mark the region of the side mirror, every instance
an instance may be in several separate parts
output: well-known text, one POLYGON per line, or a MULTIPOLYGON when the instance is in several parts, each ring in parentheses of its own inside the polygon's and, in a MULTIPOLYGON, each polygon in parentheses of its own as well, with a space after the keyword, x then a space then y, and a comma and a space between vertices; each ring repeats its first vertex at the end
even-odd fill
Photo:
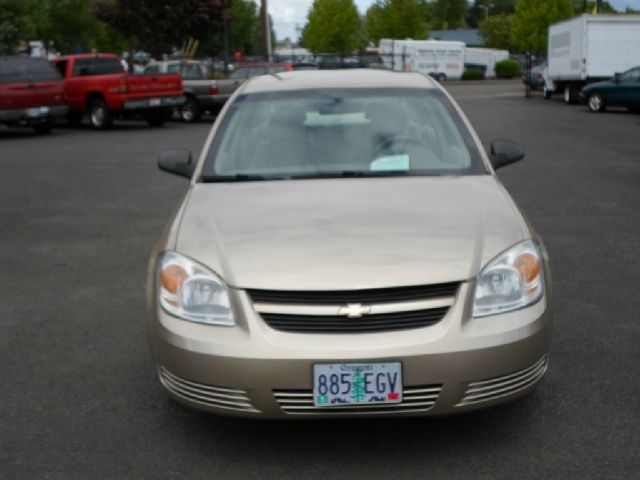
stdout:
POLYGON ((160 170, 185 177, 190 179, 192 177, 195 167, 194 163, 193 163, 190 150, 185 149, 172 149, 161 152, 158 160, 158 166, 160 170))
POLYGON ((614 73, 614 78, 613 78, 615 83, 619 83, 621 79, 621 76, 622 74, 618 72, 614 73))
POLYGON ((517 143, 507 140, 494 140, 491 144, 491 162, 494 169, 497 169, 510 164, 517 162, 525 157, 524 149, 517 143))

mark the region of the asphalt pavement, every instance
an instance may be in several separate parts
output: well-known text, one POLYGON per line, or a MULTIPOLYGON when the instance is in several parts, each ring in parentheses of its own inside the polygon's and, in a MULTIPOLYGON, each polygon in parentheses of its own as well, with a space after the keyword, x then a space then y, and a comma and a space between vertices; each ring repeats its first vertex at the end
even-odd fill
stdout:
POLYGON ((539 93, 526 100, 519 82, 464 84, 451 82, 447 87, 459 101, 487 146, 492 138, 507 138, 520 142, 528 153, 524 161, 498 171, 501 179, 546 241, 552 262, 555 328, 549 371, 533 395, 518 402, 487 411, 445 418, 336 420, 276 422, 226 418, 190 411, 172 402, 157 382, 147 346, 145 327, 145 279, 148 254, 189 183, 156 169, 156 157, 163 148, 186 147, 198 154, 210 127, 207 121, 193 126, 174 122, 158 129, 130 122, 106 132, 61 127, 48 136, 36 137, 31 132, 0 130, 0 383, 0 479, 265 479, 606 478, 635 479, 640 468, 640 222, 640 116, 621 111, 591 115, 584 106, 566 106, 559 100, 544 101, 539 93))

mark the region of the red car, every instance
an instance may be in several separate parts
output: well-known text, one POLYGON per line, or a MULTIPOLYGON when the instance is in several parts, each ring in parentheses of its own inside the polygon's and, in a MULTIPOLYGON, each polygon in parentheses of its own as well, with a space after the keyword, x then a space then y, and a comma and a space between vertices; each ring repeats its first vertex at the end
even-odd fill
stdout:
POLYGON ((58 73, 46 60, 27 57, 0 57, 0 124, 31 127, 38 133, 47 133, 51 131, 55 118, 66 115, 68 108, 64 101, 63 83, 58 73))
POLYGON ((111 54, 81 54, 55 58, 52 63, 63 76, 65 97, 70 108, 70 121, 79 123, 84 113, 88 115, 91 125, 97 129, 105 129, 111 126, 115 118, 142 118, 153 126, 162 126, 173 110, 184 103, 182 81, 179 74, 134 75, 126 73, 119 56, 111 54))

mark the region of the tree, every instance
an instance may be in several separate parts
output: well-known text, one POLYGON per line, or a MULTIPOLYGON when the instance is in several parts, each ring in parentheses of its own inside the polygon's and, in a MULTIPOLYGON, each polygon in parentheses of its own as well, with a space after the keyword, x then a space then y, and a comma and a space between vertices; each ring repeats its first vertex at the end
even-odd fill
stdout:
POLYGON ((240 51, 246 55, 254 55, 259 53, 261 44, 260 37, 259 14, 257 4, 252 0, 234 0, 231 4, 229 11, 229 48, 231 52, 240 51))
POLYGON ((512 44, 511 39, 512 15, 504 14, 497 14, 489 17, 481 22, 478 29, 485 40, 485 45, 490 48, 506 49, 510 49, 512 44))
POLYGON ((352 52, 361 46, 361 21, 356 7, 353 0, 314 0, 307 17, 307 23, 303 30, 303 43, 310 50, 314 52, 337 53, 343 54, 352 52))
POLYGON ((435 0, 432 5, 432 24, 433 28, 444 29, 455 29, 464 27, 466 13, 469 7, 467 0, 435 0))
POLYGON ((226 3, 224 0, 182 0, 178 2, 174 2, 155 0, 94 0, 97 14, 99 18, 109 24, 124 36, 130 44, 146 50, 157 56, 162 53, 170 52, 175 48, 181 46, 189 37, 201 40, 209 36, 213 25, 217 29, 220 23, 222 11, 226 3))
POLYGON ((22 0, 0 0, 0 54, 12 54, 16 52, 19 46, 21 41, 28 37, 33 31, 33 26, 29 14, 29 5, 22 0))
POLYGON ((381 38, 402 39, 408 38, 423 39, 427 37, 427 16, 428 4, 423 0, 377 0, 367 11, 365 17, 365 26, 368 40, 377 44, 381 38))
POLYGON ((515 8, 516 0, 475 0, 468 10, 467 21, 470 28, 478 28, 481 22, 491 16, 501 14, 514 14, 515 8))
POLYGON ((546 51, 547 46, 548 28, 550 24, 572 17, 574 13, 571 0, 518 0, 514 16, 512 21, 511 38, 514 46, 522 51, 539 52, 546 51))

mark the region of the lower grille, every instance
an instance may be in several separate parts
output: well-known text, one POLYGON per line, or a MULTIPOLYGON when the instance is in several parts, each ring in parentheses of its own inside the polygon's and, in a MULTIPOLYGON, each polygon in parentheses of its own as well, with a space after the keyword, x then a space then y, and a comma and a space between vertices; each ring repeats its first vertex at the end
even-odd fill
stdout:
POLYGON ((425 412, 431 409, 437 400, 443 385, 428 385, 424 386, 405 387, 403 391, 403 398, 401 403, 376 405, 367 405, 332 407, 314 407, 312 390, 273 390, 274 396, 282 411, 287 414, 296 415, 304 415, 325 414, 329 415, 360 414, 390 414, 420 412, 425 412))
POLYGON ((492 400, 516 393, 533 385, 540 380, 547 370, 548 362, 548 357, 545 355, 533 365, 525 369, 506 375, 470 383, 467 388, 463 400, 455 406, 463 406, 492 400))
POLYGON ((418 328, 432 325, 440 321, 448 311, 449 307, 441 307, 424 310, 386 313, 369 315, 359 318, 346 318, 342 316, 308 315, 272 313, 259 313, 263 319, 270 327, 281 331, 307 333, 353 333, 377 332, 418 328))
POLYGON ((187 400, 207 406, 224 409, 248 412, 260 412, 252 406, 247 394, 244 390, 227 388, 208 385, 184 379, 168 371, 164 367, 160 366, 158 372, 160 380, 165 387, 174 394, 187 400))

